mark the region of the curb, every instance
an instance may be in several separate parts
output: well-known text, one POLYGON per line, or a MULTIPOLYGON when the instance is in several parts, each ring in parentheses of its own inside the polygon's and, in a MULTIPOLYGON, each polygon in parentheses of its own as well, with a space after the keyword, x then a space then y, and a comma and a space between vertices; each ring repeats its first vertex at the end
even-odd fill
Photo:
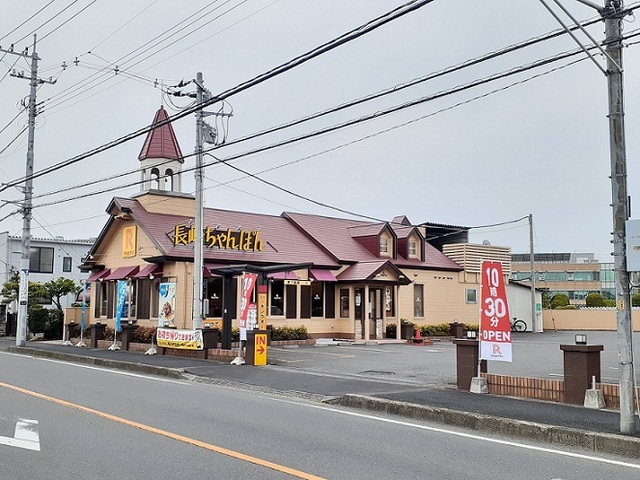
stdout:
POLYGON ((483 432, 489 432, 517 438, 522 438, 559 445, 578 448, 593 452, 611 454, 637 458, 640 456, 640 438, 613 434, 600 433, 523 421, 422 405, 382 399, 366 396, 349 394, 325 402, 341 406, 379 412, 415 419, 431 421, 483 432))
POLYGON ((174 369, 143 364, 116 360, 99 358, 60 352, 39 350, 26 347, 9 347, 4 350, 13 353, 41 357, 50 358, 84 364, 100 366, 114 369, 160 376, 175 379, 183 379, 184 370, 180 369, 174 369))

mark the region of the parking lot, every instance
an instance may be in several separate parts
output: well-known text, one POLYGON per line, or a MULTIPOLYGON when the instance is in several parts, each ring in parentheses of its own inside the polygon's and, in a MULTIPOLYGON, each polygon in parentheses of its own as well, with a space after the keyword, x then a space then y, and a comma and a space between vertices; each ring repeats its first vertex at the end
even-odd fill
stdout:
MULTIPOLYGON (((313 371, 319 374, 342 376, 347 375, 362 376, 403 383, 426 385, 454 385, 456 381, 456 347, 450 339, 435 340, 433 345, 413 346, 406 343, 398 344, 381 343, 364 345, 342 342, 325 346, 289 348, 271 346, 269 352, 269 363, 297 370, 313 371)), ((488 369, 490 373, 548 378, 562 378, 564 369, 563 353, 560 349, 560 344, 574 344, 574 332, 551 332, 537 334, 529 333, 513 334, 513 363, 489 361, 488 369)), ((607 383, 618 383, 617 336, 616 332, 587 331, 588 344, 605 346, 601 354, 601 379, 607 383)), ((640 343, 640 333, 634 333, 634 344, 640 343)))

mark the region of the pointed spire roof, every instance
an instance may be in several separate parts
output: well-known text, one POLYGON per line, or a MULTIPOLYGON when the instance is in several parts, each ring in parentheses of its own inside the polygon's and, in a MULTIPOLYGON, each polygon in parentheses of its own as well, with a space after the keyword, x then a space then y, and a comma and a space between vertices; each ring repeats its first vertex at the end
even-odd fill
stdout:
MULTIPOLYGON (((138 158, 141 161, 148 158, 158 158, 179 160, 180 162, 184 162, 182 153, 173 129, 171 123, 167 123, 150 131, 147 136, 138 158)), ((162 105, 157 112, 153 121, 152 126, 160 123, 168 118, 168 114, 162 105)))

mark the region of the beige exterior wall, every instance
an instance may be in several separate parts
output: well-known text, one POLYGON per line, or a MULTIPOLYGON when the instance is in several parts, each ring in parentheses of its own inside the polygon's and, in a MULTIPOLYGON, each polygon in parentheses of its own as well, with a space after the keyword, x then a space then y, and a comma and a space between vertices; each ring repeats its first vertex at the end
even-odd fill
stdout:
POLYGON ((195 210, 195 199, 192 197, 175 195, 174 197, 170 192, 164 192, 155 196, 153 193, 146 193, 135 198, 146 210, 153 213, 157 213, 179 215, 184 215, 192 218, 195 210))
MULTIPOLYGON (((547 309, 543 310, 543 320, 544 330, 548 331, 553 330, 604 330, 617 331, 616 313, 616 309, 593 309, 567 310, 553 310, 547 309)), ((640 309, 632 309, 632 323, 634 327, 634 331, 640 331, 640 309)))

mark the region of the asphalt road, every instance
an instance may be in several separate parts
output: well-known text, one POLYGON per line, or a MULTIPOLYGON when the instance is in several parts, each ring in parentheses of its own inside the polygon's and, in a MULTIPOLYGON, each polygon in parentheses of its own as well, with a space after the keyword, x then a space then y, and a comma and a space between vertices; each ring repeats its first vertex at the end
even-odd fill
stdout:
POLYGON ((355 411, 291 396, 261 393, 259 388, 245 389, 146 376, 0 352, 0 477, 15 480, 40 478, 53 480, 70 478, 85 479, 106 478, 121 479, 195 478, 212 479, 330 478, 335 479, 422 478, 455 479, 499 478, 584 480, 605 478, 636 479, 640 471, 640 462, 623 458, 587 454, 540 444, 516 442, 500 436, 480 435, 435 424, 355 411), (38 450, 7 444, 17 436, 37 437, 38 450))

